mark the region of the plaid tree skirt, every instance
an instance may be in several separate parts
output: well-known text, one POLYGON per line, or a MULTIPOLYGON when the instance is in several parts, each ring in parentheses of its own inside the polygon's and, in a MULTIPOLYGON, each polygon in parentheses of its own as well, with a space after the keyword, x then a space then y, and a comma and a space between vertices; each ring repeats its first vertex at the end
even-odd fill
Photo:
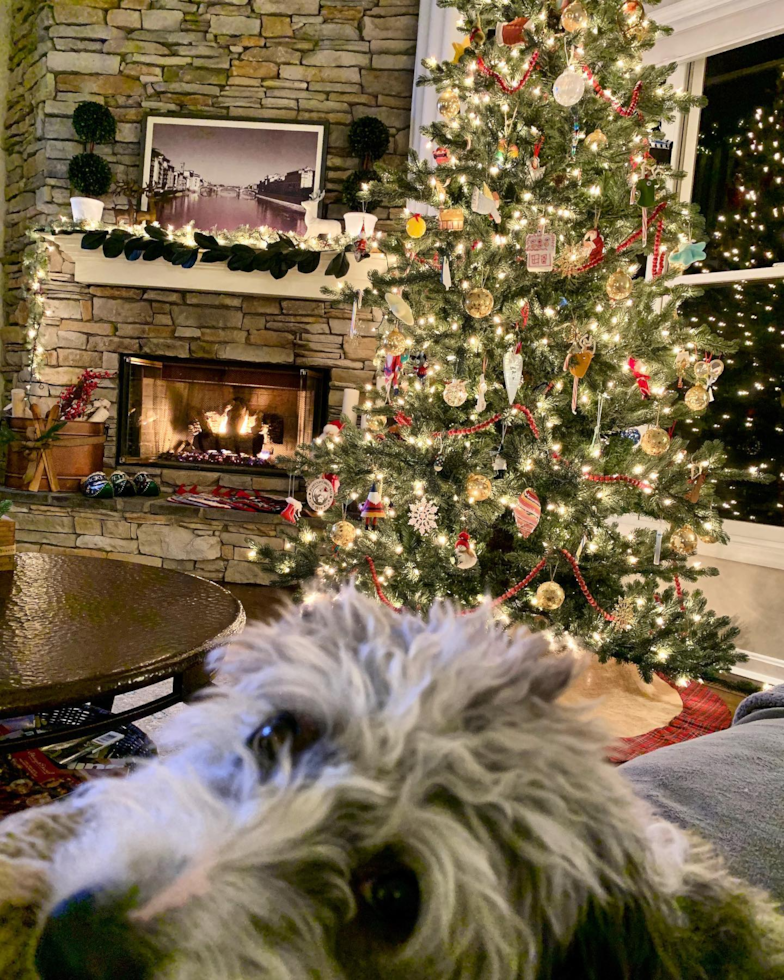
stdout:
POLYGON ((686 741, 730 727, 732 716, 726 704, 712 691, 703 684, 695 681, 684 688, 675 687, 682 699, 683 710, 667 725, 638 736, 616 740, 607 758, 614 764, 620 764, 664 746, 686 741))

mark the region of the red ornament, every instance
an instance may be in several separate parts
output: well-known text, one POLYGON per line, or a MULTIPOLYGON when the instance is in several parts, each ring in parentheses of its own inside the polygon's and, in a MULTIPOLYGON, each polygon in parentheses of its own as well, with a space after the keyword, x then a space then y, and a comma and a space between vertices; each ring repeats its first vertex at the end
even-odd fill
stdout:
POLYGON ((291 496, 285 499, 287 505, 281 513, 282 518, 291 524, 296 525, 301 514, 302 508, 302 503, 291 496))
POLYGON ((329 482, 332 486, 334 492, 337 494, 340 486, 340 479, 338 475, 334 473, 323 473, 322 478, 329 482))
POLYGON ((502 22, 497 23, 495 33, 495 39, 498 46, 514 47, 518 45, 527 43, 528 38, 526 28, 529 18, 521 16, 509 22, 504 23, 502 22))
POLYGON ((440 166, 447 164, 451 161, 451 154, 449 150, 443 147, 437 147, 433 152, 433 157, 436 164, 440 166))
POLYGON ((598 229, 599 228, 595 228, 588 231, 585 235, 583 241, 586 248, 587 256, 587 261, 592 264, 597 264, 604 259, 604 241, 598 229))
POLYGON ((636 361, 632 356, 628 360, 628 366, 632 373, 637 383, 643 399, 650 398, 650 388, 649 386, 650 376, 638 370, 636 361))

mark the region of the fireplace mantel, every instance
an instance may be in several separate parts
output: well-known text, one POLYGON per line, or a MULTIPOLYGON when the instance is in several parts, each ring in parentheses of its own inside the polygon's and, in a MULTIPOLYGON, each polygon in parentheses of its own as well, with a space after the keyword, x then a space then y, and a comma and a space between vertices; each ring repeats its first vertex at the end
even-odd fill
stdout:
POLYGON ((372 271, 387 272, 387 257, 382 254, 373 254, 359 263, 349 258, 350 270, 342 280, 323 274, 335 252, 325 252, 316 271, 306 275, 293 268, 283 279, 275 280, 270 273, 262 272, 247 273, 230 271, 222 265, 199 263, 191 269, 185 269, 161 260, 147 262, 142 259, 132 262, 120 257, 114 259, 106 258, 100 250, 83 250, 80 235, 52 235, 51 240, 75 267, 74 277, 76 282, 92 285, 137 287, 174 290, 183 290, 325 301, 330 299, 321 291, 325 287, 333 290, 341 283, 347 283, 355 289, 367 289, 370 285, 367 275, 372 271))

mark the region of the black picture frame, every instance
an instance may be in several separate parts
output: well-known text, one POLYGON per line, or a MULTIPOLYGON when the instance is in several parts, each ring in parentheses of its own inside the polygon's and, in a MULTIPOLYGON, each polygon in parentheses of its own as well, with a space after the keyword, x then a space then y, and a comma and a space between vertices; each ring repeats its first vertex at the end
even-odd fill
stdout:
MULTIPOLYGON (((144 117, 139 186, 162 192, 155 214, 161 224, 180 228, 192 222, 197 230, 235 231, 238 227, 269 227, 277 231, 305 234, 304 215, 298 202, 325 190, 329 125, 327 121, 304 122, 242 118, 223 119, 196 113, 171 116, 150 112, 144 117), (296 173, 300 173, 301 182, 298 188, 296 173), (229 181, 214 178, 226 175, 229 181)), ((149 197, 142 192, 140 208, 148 210, 149 197)))

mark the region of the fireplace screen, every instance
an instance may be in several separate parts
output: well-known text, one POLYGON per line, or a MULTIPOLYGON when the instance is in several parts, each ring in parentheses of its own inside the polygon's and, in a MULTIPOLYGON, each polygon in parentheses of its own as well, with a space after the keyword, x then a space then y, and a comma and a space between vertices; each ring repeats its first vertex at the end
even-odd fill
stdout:
POLYGON ((273 465, 277 456, 292 455, 297 445, 311 440, 321 420, 324 380, 321 372, 293 367, 257 366, 233 363, 126 357, 121 374, 121 404, 118 458, 121 463, 169 464, 194 468, 255 468, 273 465))

